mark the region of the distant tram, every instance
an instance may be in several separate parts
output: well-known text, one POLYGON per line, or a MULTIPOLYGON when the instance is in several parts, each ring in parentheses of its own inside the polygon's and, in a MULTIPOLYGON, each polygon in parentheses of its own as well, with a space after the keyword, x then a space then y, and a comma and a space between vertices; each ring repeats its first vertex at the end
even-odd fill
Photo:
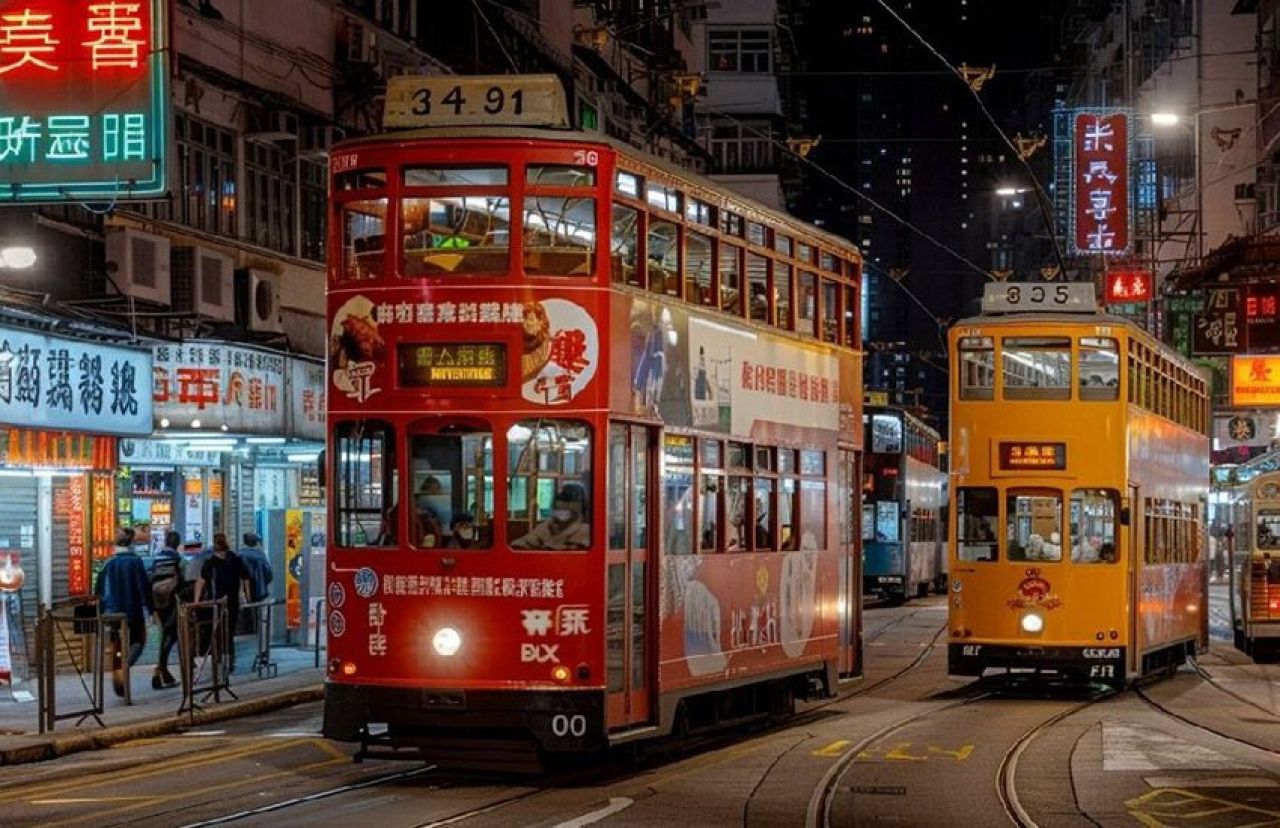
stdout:
POLYGON ((332 152, 328 303, 330 329, 328 626, 330 646, 323 733, 362 743, 363 755, 416 756, 456 766, 535 768, 549 756, 594 753, 614 745, 787 713, 797 697, 830 694, 858 669, 860 583, 856 495, 861 446, 860 257, 854 245, 594 133, 489 127, 425 129, 348 142, 332 152))
POLYGON ((983 315, 960 322, 950 331, 952 502, 956 528, 950 543, 949 672, 974 677, 991 668, 1043 671, 1115 685, 1175 667, 1207 644, 1207 578, 1204 522, 1209 480, 1209 401, 1206 380, 1194 366, 1126 320, 1097 313, 1092 284, 991 284, 983 299, 983 315))
POLYGON ((925 596, 929 591, 946 588, 945 515, 947 508, 947 477, 939 468, 939 434, 909 412, 892 407, 869 407, 864 410, 865 446, 862 493, 864 566, 863 571, 863 594, 881 596, 896 600, 925 596))
MULTIPOLYGON (((1234 546, 1230 564, 1233 593, 1231 601, 1234 646, 1259 661, 1272 660, 1280 656, 1280 471, 1260 475, 1239 487, 1231 505, 1233 535, 1229 542, 1234 546)), ((1219 543, 1229 543, 1224 537, 1219 543)))

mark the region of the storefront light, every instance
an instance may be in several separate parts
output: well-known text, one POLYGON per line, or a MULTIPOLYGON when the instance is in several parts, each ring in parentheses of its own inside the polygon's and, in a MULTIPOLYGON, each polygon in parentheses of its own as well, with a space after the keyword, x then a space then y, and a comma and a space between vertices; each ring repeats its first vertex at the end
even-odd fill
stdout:
POLYGON ((196 429, 201 428, 201 422, 198 418, 191 421, 191 428, 196 429))
POLYGON ((170 425, 170 420, 167 418, 161 418, 159 424, 161 428, 168 428, 170 425))
POLYGON ((245 441, 249 444, 260 445, 279 445, 287 443, 287 439, 283 437, 247 437, 245 441))
POLYGON ((313 453, 291 453, 286 455, 286 459, 292 463, 311 463, 316 461, 320 455, 317 451, 313 453))

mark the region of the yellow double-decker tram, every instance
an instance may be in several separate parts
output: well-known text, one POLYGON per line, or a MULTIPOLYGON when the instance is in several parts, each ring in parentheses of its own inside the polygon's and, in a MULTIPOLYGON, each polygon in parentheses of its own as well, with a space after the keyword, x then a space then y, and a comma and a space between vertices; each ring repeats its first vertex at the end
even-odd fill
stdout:
POLYGON ((1128 321, 1098 312, 1092 284, 988 284, 981 316, 960 322, 950 331, 952 484, 951 509, 957 523, 949 545, 949 672, 976 677, 991 668, 1043 671, 1115 685, 1176 666, 1207 643, 1207 582, 1203 528, 1209 481, 1209 399, 1206 379, 1193 365, 1128 321))

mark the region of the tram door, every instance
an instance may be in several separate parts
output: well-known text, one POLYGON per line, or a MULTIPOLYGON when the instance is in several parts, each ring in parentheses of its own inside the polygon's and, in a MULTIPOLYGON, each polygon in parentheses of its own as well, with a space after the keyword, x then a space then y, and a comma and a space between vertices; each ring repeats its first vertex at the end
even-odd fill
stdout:
POLYGON ((862 584, 860 542, 862 536, 860 524, 861 512, 858 482, 861 478, 858 468, 857 453, 843 449, 839 454, 838 485, 839 513, 839 532, 837 590, 839 663, 838 668, 840 678, 856 677, 861 671, 859 660, 860 639, 858 635, 858 621, 861 617, 862 584))
POLYGON ((654 662, 657 628, 649 620, 656 617, 654 603, 656 592, 651 583, 656 576, 656 561, 650 553, 656 538, 652 520, 653 504, 660 494, 654 484, 656 433, 653 428, 623 423, 611 423, 609 437, 609 550, 607 554, 607 616, 606 649, 609 727, 615 729, 646 723, 651 719, 651 689, 655 683, 654 662))

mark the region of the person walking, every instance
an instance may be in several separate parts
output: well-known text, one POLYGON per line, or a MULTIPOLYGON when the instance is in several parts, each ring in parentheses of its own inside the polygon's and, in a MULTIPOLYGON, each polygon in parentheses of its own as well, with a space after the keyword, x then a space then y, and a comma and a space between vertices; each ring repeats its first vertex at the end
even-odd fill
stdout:
MULTIPOLYGON (((142 654, 146 640, 146 622, 149 617, 160 623, 154 607, 151 587, 145 567, 141 559, 132 548, 136 532, 126 527, 117 532, 115 552, 99 573, 95 586, 95 594, 101 599, 102 612, 123 614, 128 628, 129 640, 128 665, 133 666, 142 654)), ((113 689, 117 696, 124 696, 123 647, 119 621, 109 624, 113 653, 113 689)))
POLYGON ((270 597, 270 586, 273 580, 273 570, 261 546, 261 537, 253 532, 246 532, 242 537, 243 546, 237 553, 243 562, 249 577, 249 600, 254 603, 266 600, 270 597))
POLYGON ((170 654, 177 641, 177 628, 179 601, 186 595, 183 573, 184 564, 180 554, 181 537, 177 531, 167 531, 164 538, 164 546, 152 563, 151 574, 151 591, 161 628, 161 635, 157 665, 151 681, 153 689, 170 688, 179 684, 167 667, 170 654))
POLYGON ((235 672, 234 627, 242 602, 248 600, 250 576, 241 557, 230 550, 225 533, 216 533, 213 539, 213 553, 203 564, 196 584, 195 597, 196 602, 226 599, 226 617, 221 631, 224 651, 227 655, 228 672, 235 672))

